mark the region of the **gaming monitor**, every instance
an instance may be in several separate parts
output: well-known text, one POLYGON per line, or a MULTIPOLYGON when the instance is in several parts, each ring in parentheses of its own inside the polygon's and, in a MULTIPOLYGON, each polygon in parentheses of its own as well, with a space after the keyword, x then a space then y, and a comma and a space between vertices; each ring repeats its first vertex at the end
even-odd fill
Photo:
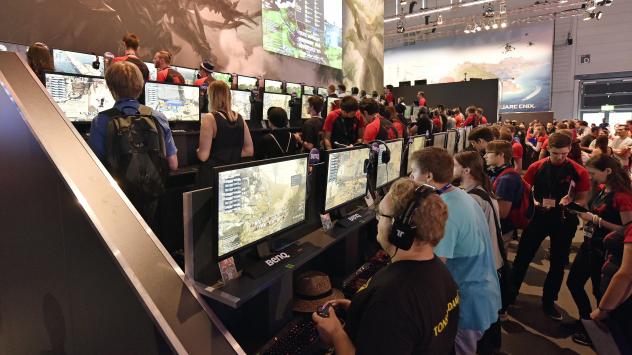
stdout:
POLYGON ((309 112, 309 104, 308 99, 315 95, 308 95, 306 94, 302 96, 302 109, 301 118, 303 119, 307 119, 311 118, 311 116, 309 112))
POLYGON ((408 146, 408 153, 407 166, 406 173, 409 174, 412 172, 412 166, 411 162, 413 153, 417 151, 422 150, 426 145, 426 137, 423 135, 418 135, 409 138, 410 143, 408 146))
POLYGON ((237 86, 239 90, 253 90, 257 88, 258 79, 254 77, 251 77, 238 75, 237 80, 237 86))
POLYGON ((340 101, 340 99, 335 97, 328 97, 326 101, 327 109, 327 114, 329 114, 333 109, 333 105, 334 105, 336 101, 340 101))
POLYGON ((150 82, 145 83, 145 105, 165 115, 169 121, 198 121, 200 117, 199 101, 200 97, 200 92, 199 87, 195 86, 150 82))
POLYGON ((406 108, 404 112, 404 117, 406 118, 410 118, 412 114, 413 108, 413 107, 411 104, 410 106, 406 106, 406 108))
POLYGON ((227 73, 215 72, 213 72, 212 75, 215 80, 219 80, 225 82, 229 87, 230 88, 231 87, 232 75, 227 73))
POLYGON ((306 154, 219 167, 214 169, 214 200, 217 206, 212 210, 217 212, 213 219, 214 253, 218 261, 291 227, 304 222, 306 217, 306 191, 308 162, 306 154))
POLYGON ((18 44, 6 42, 0 42, 0 51, 14 52, 18 54, 22 59, 27 60, 27 53, 29 46, 18 44))
POLYGON ((97 56, 93 54, 89 54, 53 49, 53 54, 55 71, 60 73, 77 74, 92 76, 97 76, 104 77, 104 60, 103 56, 97 56), (99 64, 99 69, 94 69, 92 65, 98 58, 99 64))
POLYGON ((367 176, 365 170, 365 162, 369 157, 370 148, 366 146, 360 146, 356 147, 331 150, 328 153, 328 170, 324 211, 329 211, 365 195, 367 186, 367 176))
POLYGON ((437 147, 444 148, 446 147, 446 135, 448 135, 444 132, 445 133, 438 133, 433 135, 433 147, 437 147))
POLYGON ((317 90, 317 94, 322 96, 324 97, 328 96, 328 93, 326 88, 318 88, 317 90))
POLYGON ((309 95, 313 95, 315 94, 314 90, 316 89, 312 86, 303 86, 303 93, 309 95))
POLYGON ((447 141, 446 148, 449 154, 454 155, 456 150, 457 138, 457 131, 453 130, 451 130, 447 132, 447 141))
POLYGON ((283 82, 274 80, 265 79, 264 84, 264 92, 271 93, 279 93, 277 94, 283 93, 283 82))
POLYGON ((383 152, 387 149, 382 145, 380 143, 380 152, 378 156, 376 187, 377 189, 395 180, 400 177, 401 167, 401 160, 403 148, 403 139, 398 139, 385 142, 390 151, 390 159, 388 163, 383 163, 382 158, 383 152))
POLYGON ((290 95, 294 93, 294 95, 295 93, 297 98, 301 98, 302 94, 302 88, 301 84, 291 83, 286 83, 286 93, 290 95))
POLYGON ((240 114, 244 120, 249 120, 251 113, 251 101, 250 103, 251 96, 251 92, 249 91, 231 90, 232 102, 232 110, 240 114))
POLYGON ((185 84, 189 85, 193 85, 194 83, 197 79, 197 75, 198 71, 194 69, 183 67, 172 66, 173 69, 177 71, 183 76, 185 80, 185 84))
POLYGON ((115 102, 107 86, 104 78, 99 77, 60 73, 45 73, 45 79, 46 87, 53 99, 64 113, 69 120, 75 122, 90 122, 100 111, 104 111, 112 108, 115 102))
POLYGON ((156 81, 157 79, 157 70, 154 64, 155 63, 148 62, 144 62, 144 63, 147 67, 149 71, 149 81, 156 81))
POLYGON ((281 107, 287 112, 289 117, 290 110, 289 103, 291 98, 289 95, 281 94, 267 93, 263 93, 263 119, 267 121, 267 112, 270 107, 281 107))

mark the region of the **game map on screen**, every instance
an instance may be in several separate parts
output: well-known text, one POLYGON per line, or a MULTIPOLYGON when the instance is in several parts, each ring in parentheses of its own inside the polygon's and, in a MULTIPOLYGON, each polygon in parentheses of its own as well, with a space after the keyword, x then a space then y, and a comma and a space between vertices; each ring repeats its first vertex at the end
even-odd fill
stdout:
POLYGON ((390 151, 390 160, 386 165, 382 161, 382 153, 386 150, 384 146, 380 144, 380 152, 378 161, 377 172, 376 187, 380 187, 400 177, 401 160, 402 154, 403 142, 400 138, 400 140, 389 142, 385 142, 390 151))
POLYGON ((46 76, 46 87, 53 99, 65 114, 72 121, 79 121, 90 122, 99 112, 111 109, 115 102, 107 86, 104 78, 87 77, 47 73, 46 76))
POLYGON ((147 82, 145 86, 145 105, 164 114, 168 120, 195 121, 199 120, 199 88, 192 86, 184 86, 168 84, 147 82))
POLYGON ((329 153, 329 160, 325 206, 325 210, 329 210, 362 196, 366 193, 367 178, 364 169, 365 160, 369 157, 369 148, 362 148, 329 153))
POLYGON ((227 171, 219 173, 218 190, 218 256, 224 255, 301 222, 305 219, 307 164, 307 158, 296 159, 227 171))

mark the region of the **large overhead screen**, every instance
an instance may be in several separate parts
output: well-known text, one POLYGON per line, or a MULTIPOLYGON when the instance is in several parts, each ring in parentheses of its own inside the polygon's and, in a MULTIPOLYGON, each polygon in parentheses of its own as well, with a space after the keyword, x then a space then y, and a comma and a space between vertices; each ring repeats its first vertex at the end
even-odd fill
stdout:
POLYGON ((292 1, 262 0, 263 49, 273 52, 340 69, 342 68, 342 0, 310 0, 292 1))

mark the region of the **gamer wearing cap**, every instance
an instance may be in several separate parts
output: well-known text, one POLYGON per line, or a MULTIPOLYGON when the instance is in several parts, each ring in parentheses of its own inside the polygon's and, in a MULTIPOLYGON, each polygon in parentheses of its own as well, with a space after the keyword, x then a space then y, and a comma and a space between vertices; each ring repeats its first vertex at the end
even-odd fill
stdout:
POLYGON ((393 184, 389 192, 380 203, 376 212, 378 223, 377 239, 381 246, 391 257, 391 264, 378 272, 351 300, 332 300, 336 307, 347 309, 346 325, 343 329, 334 309, 330 307, 328 317, 323 317, 314 312, 313 317, 323 342, 335 347, 336 354, 448 354, 452 353, 457 330, 460 300, 456 284, 444 264, 433 254, 433 248, 442 239, 448 214, 447 207, 431 188, 421 187, 411 180, 401 178, 393 184))
POLYGON ((214 65, 209 61, 203 61, 200 65, 198 73, 198 77, 199 77, 194 83, 195 86, 200 86, 208 82, 213 81, 212 73, 214 68, 214 65))

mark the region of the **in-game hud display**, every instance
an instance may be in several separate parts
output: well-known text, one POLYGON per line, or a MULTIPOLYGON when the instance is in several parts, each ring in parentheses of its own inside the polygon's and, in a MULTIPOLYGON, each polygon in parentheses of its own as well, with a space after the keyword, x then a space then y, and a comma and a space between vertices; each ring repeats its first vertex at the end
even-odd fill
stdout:
POLYGON ((301 84, 290 83, 286 83, 286 93, 290 95, 294 93, 297 98, 301 98, 302 95, 301 84))
POLYGON ((145 105, 164 114, 169 121, 195 121, 199 120, 199 101, 200 95, 198 87, 160 83, 147 82, 145 86, 145 105))
POLYGON ((403 146, 403 139, 398 139, 398 140, 386 142, 386 144, 390 151, 390 160, 386 165, 382 161, 382 155, 386 148, 380 144, 380 152, 378 158, 377 174, 376 183, 376 187, 380 187, 400 177, 401 161, 403 146))
POLYGON ((263 119, 267 121, 267 112, 270 107, 280 107, 284 109, 289 115, 290 110, 289 106, 289 102, 291 97, 289 95, 268 93, 264 93, 263 98, 263 119))
POLYGON ((309 112, 309 105, 308 101, 310 97, 315 96, 313 95, 308 95, 306 94, 302 96, 302 112, 301 116, 303 119, 307 119, 311 118, 311 116, 309 112))
POLYGON ((448 152, 452 155, 455 153, 456 144, 457 132, 453 130, 447 132, 447 144, 446 148, 448 152))
POLYGON ((436 147, 445 148, 446 133, 441 133, 439 134, 437 134, 433 135, 433 147, 436 147))
POLYGON ((240 114, 244 120, 249 120, 251 113, 251 104, 250 100, 251 94, 249 91, 245 91, 231 90, 232 102, 232 110, 240 114))
POLYGON ((364 171, 364 165, 365 161, 369 156, 369 147, 356 149, 339 151, 333 151, 329 153, 328 172, 325 205, 325 210, 330 210, 362 196, 366 193, 367 177, 364 171))
POLYGON ((213 72, 212 75, 215 80, 219 80, 225 82, 230 88, 231 86, 231 81, 232 75, 230 74, 217 72, 213 72))
POLYGON ((412 171, 412 169, 411 158, 413 153, 424 148, 425 148, 426 141, 426 137, 424 136, 416 136, 411 138, 412 141, 408 147, 408 152, 407 169, 406 171, 409 175, 412 171))
POLYGON ((79 76, 50 73, 45 73, 46 88, 50 92, 51 96, 65 114, 71 121, 82 122, 89 122, 100 112, 112 108, 115 102, 107 86, 104 78, 79 76))
POLYGON ((264 90, 265 92, 274 93, 283 93, 283 91, 282 87, 283 83, 281 81, 269 80, 266 79, 264 82, 264 90))
POLYGON ((217 189, 218 193, 218 254, 220 258, 225 255, 305 220, 307 158, 300 158, 228 171, 220 172, 217 189))
POLYGON ((104 60, 103 56, 96 56, 92 54, 79 53, 75 52, 53 49, 53 54, 55 70, 56 72, 73 74, 77 74, 93 76, 104 76, 104 60), (93 69, 92 64, 97 58, 100 64, 98 69, 93 69))
POLYGON ((257 83, 258 79, 253 77, 242 76, 238 76, 237 81, 238 79, 238 89, 241 90, 252 90, 257 88, 257 83))

